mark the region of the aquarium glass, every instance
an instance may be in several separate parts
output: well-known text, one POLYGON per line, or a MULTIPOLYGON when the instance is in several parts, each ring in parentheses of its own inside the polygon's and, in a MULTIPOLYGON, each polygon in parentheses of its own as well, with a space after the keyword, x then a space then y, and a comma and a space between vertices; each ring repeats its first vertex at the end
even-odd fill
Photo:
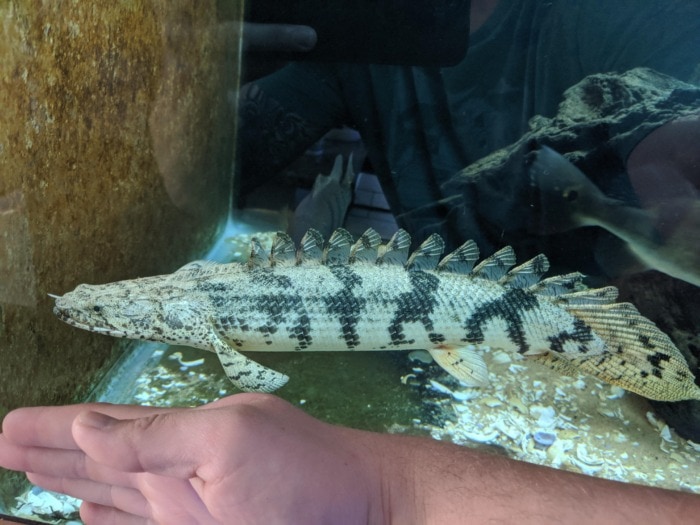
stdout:
MULTIPOLYGON (((174 272, 190 261, 201 260, 181 272, 182 280, 226 262, 274 276, 256 325, 247 326, 233 310, 220 314, 224 339, 259 364, 290 377, 276 394, 324 421, 375 431, 416 435, 494 452, 519 460, 619 481, 700 493, 700 272, 700 11, 693 3, 511 0, 413 1, 270 0, 181 2, 135 1, 106 6, 16 0, 1 3, 0 120, 0 415, 20 406, 91 400, 159 406, 198 406, 241 391, 227 379, 217 355, 181 341, 120 339, 63 324, 51 311, 58 298, 83 283, 98 284, 174 272), (363 265, 386 270, 381 287, 369 293, 363 284, 347 284, 338 301, 355 301, 348 315, 332 309, 295 332, 284 323, 294 315, 284 293, 298 292, 316 267, 338 263, 362 276, 363 265), (575 325, 549 324, 538 340, 528 317, 509 302, 514 296, 551 309, 575 325), (477 371, 462 376, 438 352, 464 352, 477 371), (469 281, 469 300, 451 290, 469 281), (365 319, 376 296, 385 304, 365 319), (447 316, 441 305, 454 303, 460 308, 447 316), (261 344, 247 344, 253 331, 261 344)), ((77 502, 26 484, 22 475, 1 471, 0 512, 46 522, 78 521, 77 502)))

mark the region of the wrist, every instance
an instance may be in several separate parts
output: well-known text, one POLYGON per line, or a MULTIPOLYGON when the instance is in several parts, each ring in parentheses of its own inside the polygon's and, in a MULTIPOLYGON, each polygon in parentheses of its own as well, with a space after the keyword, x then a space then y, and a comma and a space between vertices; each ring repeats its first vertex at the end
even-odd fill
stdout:
POLYGON ((352 446, 353 454, 362 475, 361 481, 366 489, 367 525, 396 525, 409 523, 418 525, 425 522, 423 510, 422 492, 419 486, 421 479, 417 471, 417 446, 427 444, 425 439, 377 433, 346 428, 340 428, 344 441, 352 446))

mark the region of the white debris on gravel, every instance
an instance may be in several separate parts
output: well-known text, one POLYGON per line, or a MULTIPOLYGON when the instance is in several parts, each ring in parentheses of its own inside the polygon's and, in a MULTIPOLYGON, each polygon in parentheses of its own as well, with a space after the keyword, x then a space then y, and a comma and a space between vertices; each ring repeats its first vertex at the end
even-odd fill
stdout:
POLYGON ((420 426, 436 439, 445 440, 468 446, 497 446, 513 458, 615 480, 638 483, 700 493, 700 446, 681 438, 651 411, 646 401, 615 386, 610 386, 590 376, 570 377, 556 374, 546 368, 513 356, 506 359, 501 349, 483 352, 489 371, 490 385, 480 388, 463 388, 454 380, 434 367, 427 374, 418 376, 430 397, 445 397, 437 406, 444 412, 444 423, 420 426))
POLYGON ((16 497, 16 507, 13 511, 13 515, 20 517, 26 517, 32 519, 40 518, 49 522, 59 522, 63 525, 70 525, 73 523, 82 523, 79 521, 79 509, 81 500, 65 495, 44 490, 38 487, 33 487, 20 496, 16 497), (75 520, 67 522, 64 520, 75 520))

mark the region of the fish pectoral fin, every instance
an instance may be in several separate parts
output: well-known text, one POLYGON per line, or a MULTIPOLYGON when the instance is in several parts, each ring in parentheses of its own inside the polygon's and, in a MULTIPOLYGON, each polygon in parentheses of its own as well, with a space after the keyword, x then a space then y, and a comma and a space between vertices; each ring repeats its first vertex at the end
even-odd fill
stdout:
POLYGON ((212 333, 211 342, 229 380, 237 387, 246 392, 273 392, 286 384, 289 379, 288 376, 257 363, 232 348, 215 333, 212 333))
POLYGON ((484 386, 489 383, 488 370, 483 358, 473 346, 465 347, 460 347, 448 345, 440 345, 428 350, 431 355, 440 366, 451 375, 459 380, 469 386, 484 386))

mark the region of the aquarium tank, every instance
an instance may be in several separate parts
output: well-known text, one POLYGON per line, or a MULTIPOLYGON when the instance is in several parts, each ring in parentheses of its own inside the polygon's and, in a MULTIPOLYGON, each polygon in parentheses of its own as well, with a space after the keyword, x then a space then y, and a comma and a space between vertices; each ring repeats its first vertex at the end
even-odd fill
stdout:
MULTIPOLYGON (((316 418, 339 425, 446 441, 528 462, 613 480, 700 494, 700 86, 700 11, 694 3, 503 0, 325 0, 50 2, 5 0, 0 8, 0 418, 19 407, 94 401, 162 407, 196 407, 248 389, 273 392, 316 418)), ((23 473, 0 469, 0 523, 80 523, 80 500, 30 484, 23 473)))

